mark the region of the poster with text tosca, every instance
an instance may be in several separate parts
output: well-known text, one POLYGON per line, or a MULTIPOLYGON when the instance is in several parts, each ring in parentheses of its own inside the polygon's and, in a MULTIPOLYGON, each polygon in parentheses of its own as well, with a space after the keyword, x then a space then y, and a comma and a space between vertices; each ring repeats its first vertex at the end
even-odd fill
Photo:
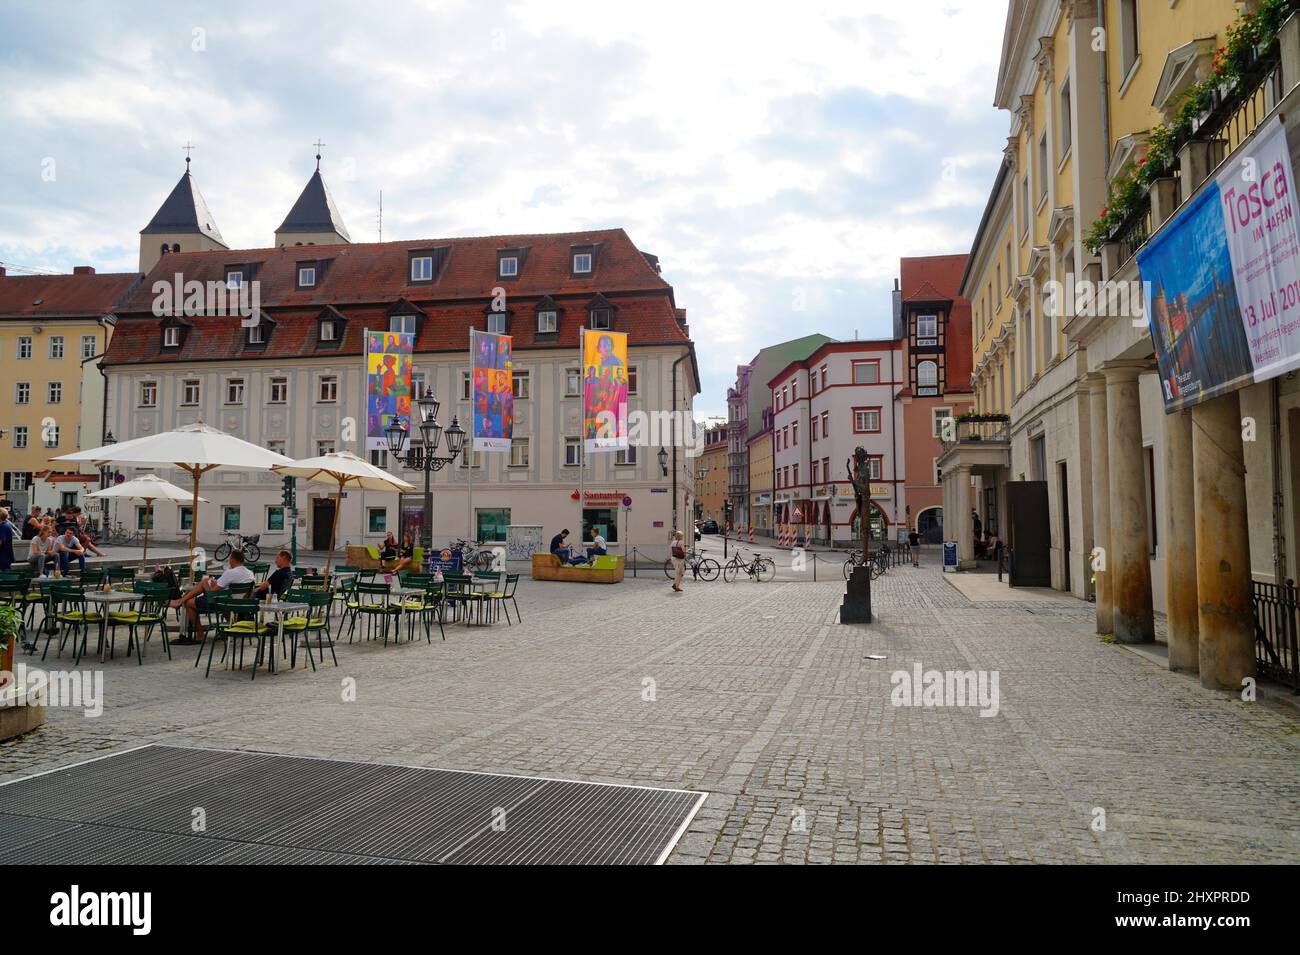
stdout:
POLYGON ((472 437, 472 449, 476 451, 509 451, 511 445, 513 416, 512 337, 471 329, 471 353, 473 394, 472 437))
POLYGON ((613 451, 628 448, 627 404, 628 389, 627 334, 587 329, 583 335, 583 410, 584 448, 587 452, 613 451))
POLYGON ((384 430, 394 418, 409 428, 411 409, 411 377, 413 338, 412 333, 377 332, 367 331, 366 336, 366 450, 383 450, 388 447, 384 430))
POLYGON ((1254 139, 1224 166, 1223 170, 1137 254, 1147 319, 1157 358, 1166 412, 1183 409, 1300 367, 1300 234, 1294 174, 1284 124, 1277 116, 1261 127, 1254 139))

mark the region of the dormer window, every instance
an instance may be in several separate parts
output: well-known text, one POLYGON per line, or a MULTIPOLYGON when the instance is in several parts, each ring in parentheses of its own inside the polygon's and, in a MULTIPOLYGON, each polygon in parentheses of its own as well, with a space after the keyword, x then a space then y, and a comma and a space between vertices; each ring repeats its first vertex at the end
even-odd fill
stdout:
POLYGON ((537 317, 537 332, 541 334, 555 333, 557 331, 558 319, 557 313, 554 309, 538 310, 537 317))
POLYGON ((408 249, 408 284, 417 285, 427 285, 436 282, 443 269, 450 252, 450 246, 441 246, 421 249, 408 249))
POLYGON ((507 330, 508 313, 495 311, 487 313, 487 331, 492 334, 505 334, 507 330))
POLYGON ((518 273, 518 258, 515 256, 504 256, 499 259, 498 275, 502 278, 508 278, 517 277, 518 273))
POLYGON ((260 323, 248 328, 248 334, 247 343, 250 345, 261 345, 266 343, 265 327, 260 323))
POLYGON ((228 289, 239 289, 244 284, 244 273, 242 269, 233 269, 226 272, 226 284, 228 289))
POLYGON ((317 271, 315 266, 298 266, 298 285, 299 289, 312 288, 316 286, 317 282, 317 271))
POLYGON ((411 258, 410 267, 411 267, 410 276, 412 282, 428 282, 432 281, 433 271, 433 261, 432 256, 416 256, 411 258))
POLYGON ((389 319, 389 331, 393 333, 409 333, 414 334, 417 329, 417 316, 412 314, 407 314, 403 315, 392 315, 389 319))
POLYGON ((594 330, 608 330, 611 326, 611 309, 603 307, 593 308, 589 311, 589 327, 594 330))
POLYGON ((917 320, 917 337, 923 339, 933 339, 937 337, 937 326, 938 320, 936 315, 918 315, 917 320))
POLYGON ((181 343, 180 327, 174 326, 168 326, 163 329, 163 347, 168 348, 178 348, 181 343))
POLYGON ((321 320, 319 327, 319 340, 323 342, 331 342, 336 340, 337 336, 336 322, 331 319, 321 320))
POLYGON ((580 252, 573 255, 573 273, 576 275, 592 273, 592 254, 589 252, 580 252))

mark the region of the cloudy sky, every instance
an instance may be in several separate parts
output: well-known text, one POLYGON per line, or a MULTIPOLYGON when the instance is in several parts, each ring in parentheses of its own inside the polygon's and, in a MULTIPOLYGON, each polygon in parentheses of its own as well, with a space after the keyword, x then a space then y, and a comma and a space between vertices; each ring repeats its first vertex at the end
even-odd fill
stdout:
POLYGON ((901 256, 967 251, 1000 158, 1008 122, 991 105, 1005 10, 1004 0, 869 0, 731 3, 718 0, 570 3, 559 0, 387 2, 77 3, 6 0, 0 17, 0 262, 64 271, 84 262, 104 271, 136 268, 139 233, 184 169, 182 144, 195 142, 193 172, 226 241, 233 246, 265 247, 314 167, 312 142, 324 139, 324 171, 354 241, 374 241, 381 189, 385 239, 624 227, 642 249, 657 254, 690 321, 702 366, 701 414, 722 413, 735 367, 764 345, 818 330, 839 338, 888 334, 889 295, 901 256))

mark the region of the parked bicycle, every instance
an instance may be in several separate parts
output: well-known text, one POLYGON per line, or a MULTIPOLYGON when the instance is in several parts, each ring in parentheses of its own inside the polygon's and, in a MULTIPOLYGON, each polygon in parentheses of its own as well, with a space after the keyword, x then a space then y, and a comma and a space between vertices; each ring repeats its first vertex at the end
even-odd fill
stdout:
POLYGON ((774 578, 776 570, 775 562, 772 558, 757 554, 751 553, 747 559, 743 559, 739 552, 727 562, 723 569, 724 580, 731 583, 742 573, 746 574, 752 581, 765 582, 774 578))
POLYGON ((117 523, 105 532, 102 536, 104 542, 111 545, 129 545, 141 542, 143 536, 141 531, 129 528, 121 523, 117 523))
POLYGON ((218 562, 224 562, 233 550, 241 550, 247 562, 252 563, 259 561, 261 553, 258 543, 261 534, 245 536, 232 533, 228 533, 226 539, 214 551, 213 558, 218 562))
POLYGON ((460 550, 462 557, 462 568, 469 571, 486 572, 492 570, 495 556, 493 550, 485 545, 483 541, 468 541, 464 539, 453 539, 449 545, 449 550, 460 550))
MULTIPOLYGON (((714 559, 703 556, 703 549, 689 553, 685 560, 687 569, 695 580, 702 579, 708 581, 716 580, 722 568, 720 563, 714 559)), ((671 556, 664 561, 664 573, 670 579, 675 579, 676 573, 671 556)))
POLYGON ((853 550, 843 564, 843 572, 846 580, 850 578, 855 568, 864 565, 868 567, 871 579, 877 579, 888 570, 889 556, 888 550, 869 552, 864 556, 861 550, 853 550))

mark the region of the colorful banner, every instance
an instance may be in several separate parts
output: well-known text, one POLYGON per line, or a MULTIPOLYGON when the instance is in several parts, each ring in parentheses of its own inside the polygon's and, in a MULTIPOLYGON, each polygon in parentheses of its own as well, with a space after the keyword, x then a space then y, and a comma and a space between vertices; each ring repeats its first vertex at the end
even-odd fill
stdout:
POLYGON ((513 424, 512 337, 471 329, 471 346, 473 400, 472 449, 476 451, 510 451, 513 424))
POLYGON ((1300 368, 1300 232, 1294 175, 1282 120, 1276 117, 1259 130, 1254 140, 1137 255, 1150 331, 1155 346, 1167 414, 1300 368))
POLYGON ((383 450, 388 448, 384 430, 395 417, 410 427, 411 405, 411 376, 413 341, 413 333, 376 332, 366 331, 367 405, 366 450, 383 450))
POLYGON ((584 447, 588 453, 628 448, 627 402, 628 398, 627 357, 627 337, 625 333, 585 330, 583 337, 583 393, 584 447))

